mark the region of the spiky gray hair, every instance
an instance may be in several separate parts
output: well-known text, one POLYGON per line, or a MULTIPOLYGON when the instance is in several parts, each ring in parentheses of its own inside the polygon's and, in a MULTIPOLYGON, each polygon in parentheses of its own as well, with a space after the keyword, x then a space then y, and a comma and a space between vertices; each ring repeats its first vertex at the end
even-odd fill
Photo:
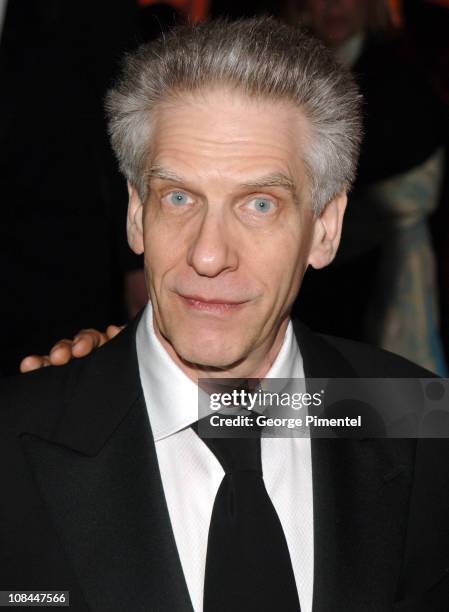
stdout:
POLYGON ((309 178, 311 203, 315 214, 319 214, 334 196, 349 189, 354 178, 361 137, 361 100, 356 86, 349 72, 337 63, 330 51, 300 28, 293 28, 270 17, 234 20, 219 19, 202 24, 176 27, 156 41, 145 44, 125 57, 122 74, 115 87, 107 93, 106 103, 111 141, 122 172, 138 191, 142 201, 146 199, 147 184, 145 170, 151 146, 151 112, 160 104, 181 92, 196 92, 215 86, 228 86, 252 97, 293 102, 302 112, 308 124, 309 138, 302 154, 309 178))

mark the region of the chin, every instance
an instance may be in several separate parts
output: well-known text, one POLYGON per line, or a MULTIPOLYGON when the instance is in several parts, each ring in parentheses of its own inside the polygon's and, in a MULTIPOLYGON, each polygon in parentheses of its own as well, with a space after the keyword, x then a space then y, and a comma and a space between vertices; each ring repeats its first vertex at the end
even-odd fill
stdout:
POLYGON ((204 336, 198 334, 194 337, 185 337, 173 339, 173 345, 177 353, 184 361, 200 366, 208 368, 227 369, 243 359, 246 353, 244 344, 240 338, 238 342, 233 342, 229 335, 207 334, 204 336))

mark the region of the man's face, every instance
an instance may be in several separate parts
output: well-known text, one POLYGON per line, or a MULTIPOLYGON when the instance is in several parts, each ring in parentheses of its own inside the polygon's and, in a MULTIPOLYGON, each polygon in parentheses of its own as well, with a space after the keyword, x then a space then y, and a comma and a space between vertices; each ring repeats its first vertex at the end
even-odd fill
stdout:
POLYGON ((181 99, 160 107, 155 115, 151 154, 148 163, 149 185, 147 201, 142 205, 135 190, 131 186, 128 228, 131 245, 136 252, 144 251, 147 282, 153 307, 155 331, 184 362, 230 371, 237 364, 255 362, 268 352, 285 330, 289 312, 308 264, 325 265, 321 258, 323 224, 313 218, 308 192, 309 187, 301 155, 308 126, 299 111, 286 104, 257 101, 236 93, 216 90, 181 99))

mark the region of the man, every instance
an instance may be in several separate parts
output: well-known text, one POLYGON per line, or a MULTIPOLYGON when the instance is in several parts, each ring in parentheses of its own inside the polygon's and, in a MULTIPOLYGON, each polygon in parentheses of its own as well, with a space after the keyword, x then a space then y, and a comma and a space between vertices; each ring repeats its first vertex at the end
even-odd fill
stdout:
POLYGON ((449 605, 448 479, 446 443, 412 441, 251 437, 246 444, 208 443, 197 435, 197 382, 199 378, 422 377, 428 373, 395 356, 345 340, 318 336, 288 316, 307 266, 321 268, 332 261, 338 245, 348 189, 354 173, 360 136, 359 99, 351 78, 318 42, 271 19, 234 22, 217 21, 195 28, 180 28, 129 56, 121 80, 107 98, 112 143, 129 185, 127 228, 131 249, 144 255, 150 303, 142 315, 102 349, 64 368, 50 368, 7 383, 2 394, 2 560, 1 590, 69 590, 72 609, 97 611, 272 610, 294 611, 443 610, 449 605))

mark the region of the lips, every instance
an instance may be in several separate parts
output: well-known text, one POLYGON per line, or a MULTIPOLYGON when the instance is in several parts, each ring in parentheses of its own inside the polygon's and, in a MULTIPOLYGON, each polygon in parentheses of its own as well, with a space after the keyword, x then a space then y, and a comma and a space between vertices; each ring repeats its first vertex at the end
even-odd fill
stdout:
POLYGON ((193 309, 198 311, 222 313, 235 310, 247 302, 247 300, 232 300, 227 298, 217 297, 207 297, 195 295, 180 295, 180 296, 185 303, 193 309))
POLYGON ((180 295, 185 299, 208 304, 227 305, 238 305, 243 303, 247 300, 240 300, 230 299, 218 297, 206 297, 195 295, 184 295, 180 295))

